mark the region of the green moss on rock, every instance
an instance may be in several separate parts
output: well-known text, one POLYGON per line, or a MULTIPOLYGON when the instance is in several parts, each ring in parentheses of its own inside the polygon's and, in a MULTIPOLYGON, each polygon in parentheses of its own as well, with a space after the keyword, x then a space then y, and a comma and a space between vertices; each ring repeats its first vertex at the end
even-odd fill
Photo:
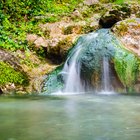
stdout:
POLYGON ((115 69, 118 75, 118 76, 122 83, 126 88, 126 89, 130 90, 128 89, 133 89, 133 87, 137 79, 137 75, 139 70, 138 69, 138 58, 133 54, 126 50, 122 48, 120 50, 119 48, 116 52, 114 59, 115 69))
POLYGON ((20 72, 16 71, 8 64, 1 61, 0 62, 0 85, 4 85, 9 83, 13 83, 21 85, 27 85, 28 83, 27 76, 26 78, 25 74, 23 74, 20 72))

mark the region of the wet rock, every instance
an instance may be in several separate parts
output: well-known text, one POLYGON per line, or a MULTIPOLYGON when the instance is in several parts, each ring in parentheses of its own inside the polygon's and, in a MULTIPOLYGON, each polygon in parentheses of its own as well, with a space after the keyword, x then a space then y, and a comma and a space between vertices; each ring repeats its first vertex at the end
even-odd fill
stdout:
POLYGON ((134 88, 136 93, 139 93, 140 91, 140 83, 136 84, 135 84, 134 88))
MULTIPOLYGON (((118 22, 112 29, 112 30, 116 36, 120 39, 121 43, 122 43, 125 50, 129 50, 127 51, 130 52, 134 55, 135 55, 135 59, 130 57, 129 59, 126 54, 126 56, 124 57, 128 58, 124 61, 127 61, 128 65, 127 66, 123 64, 125 63, 123 62, 121 62, 124 66, 121 68, 126 67, 128 67, 128 71, 130 71, 130 69, 134 69, 132 75, 135 73, 136 73, 136 76, 132 76, 133 78, 133 83, 134 87, 133 87, 135 92, 140 92, 139 84, 140 82, 140 78, 139 65, 140 49, 140 39, 139 41, 140 35, 140 19, 136 18, 132 18, 134 19, 128 19, 118 22), (137 62, 134 61, 137 60, 137 62)), ((129 83, 131 77, 129 73, 128 74, 126 77, 128 83, 129 83)), ((122 59, 120 56, 120 58, 120 62, 122 59)), ((119 68, 120 70, 120 67, 119 68)))
POLYGON ((119 5, 113 6, 102 15, 99 21, 100 26, 102 26, 104 28, 109 28, 113 26, 113 25, 119 21, 120 21, 126 18, 130 17, 131 13, 131 9, 129 5, 127 4, 123 4, 125 5, 119 5))
POLYGON ((15 93, 16 89, 16 87, 14 83, 9 83, 3 86, 1 86, 2 93, 7 94, 11 94, 15 93))

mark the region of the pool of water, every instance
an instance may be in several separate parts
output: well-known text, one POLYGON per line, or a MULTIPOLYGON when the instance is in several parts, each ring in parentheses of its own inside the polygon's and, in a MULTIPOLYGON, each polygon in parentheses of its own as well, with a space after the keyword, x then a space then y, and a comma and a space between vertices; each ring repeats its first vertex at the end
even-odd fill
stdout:
POLYGON ((51 96, 40 96, 18 97, 0 97, 0 140, 140 140, 140 96, 111 95, 106 96, 104 95, 73 95, 71 96, 51 96))

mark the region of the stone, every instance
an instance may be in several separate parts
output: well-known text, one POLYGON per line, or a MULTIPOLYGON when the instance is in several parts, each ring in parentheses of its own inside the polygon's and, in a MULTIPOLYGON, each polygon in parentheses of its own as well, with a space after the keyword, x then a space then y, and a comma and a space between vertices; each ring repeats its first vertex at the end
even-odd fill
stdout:
POLYGON ((140 56, 140 19, 136 18, 132 19, 128 19, 118 22, 112 29, 112 30, 114 33, 115 34, 118 36, 125 47, 127 49, 131 51, 137 55, 138 56, 140 56))
POLYGON ((70 34, 71 35, 64 35, 62 36, 61 34, 61 37, 53 38, 51 41, 50 39, 48 44, 47 51, 47 57, 53 61, 53 62, 57 63, 61 63, 65 58, 68 52, 68 51, 72 46, 72 45, 74 42, 77 36, 78 35, 74 35, 70 34))
POLYGON ((41 47, 47 47, 48 46, 48 42, 45 38, 41 37, 40 37, 36 39, 34 43, 36 45, 34 46, 38 48, 41 47))
POLYGON ((77 10, 74 10, 71 16, 72 19, 78 19, 76 18, 81 19, 83 18, 82 15, 79 10, 75 9, 77 10))
POLYGON ((16 87, 14 83, 9 83, 1 87, 2 93, 7 94, 11 94, 15 92, 16 91, 16 87))
POLYGON ((100 1, 98 0, 85 0, 84 3, 84 4, 89 6, 95 4, 96 4, 100 1))
MULTIPOLYGON (((124 49, 128 50, 128 52, 130 52, 135 55, 138 61, 139 62, 140 57, 140 19, 136 18, 130 18, 132 19, 128 19, 118 22, 112 29, 112 30, 114 33, 120 40, 123 45, 124 49)), ((140 73, 138 69, 137 73, 136 80, 134 84, 134 88, 133 86, 135 92, 140 92, 140 73)), ((138 66, 139 68, 139 63, 138 63, 136 63, 133 67, 138 66)), ((129 70, 131 66, 131 62, 130 62, 129 66, 129 70)), ((128 62, 130 61, 132 60, 127 60, 128 62)), ((128 75, 127 77, 129 77, 128 75)))
POLYGON ((21 70, 19 71, 23 72, 23 70, 21 66, 20 67, 20 63, 17 57, 16 57, 11 53, 7 51, 0 48, 0 61, 2 61, 9 64, 16 70, 21 70))
POLYGON ((34 43, 34 41, 39 37, 37 35, 33 34, 28 34, 26 38, 26 40, 30 43, 34 43))
POLYGON ((130 17, 131 13, 131 9, 129 5, 125 4, 126 5, 119 5, 113 6, 106 11, 101 17, 99 21, 99 25, 103 27, 104 28, 109 28, 111 27, 116 23, 120 21, 129 17, 130 17))

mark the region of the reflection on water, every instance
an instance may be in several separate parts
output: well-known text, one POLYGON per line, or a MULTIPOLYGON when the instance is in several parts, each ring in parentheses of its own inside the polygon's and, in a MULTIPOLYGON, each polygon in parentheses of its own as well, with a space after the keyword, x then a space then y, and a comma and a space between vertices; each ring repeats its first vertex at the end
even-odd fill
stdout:
POLYGON ((108 96, 100 95, 72 95, 74 96, 60 97, 42 97, 16 98, 0 97, 0 140, 138 140, 140 137, 140 96, 128 96, 112 95, 108 96))

